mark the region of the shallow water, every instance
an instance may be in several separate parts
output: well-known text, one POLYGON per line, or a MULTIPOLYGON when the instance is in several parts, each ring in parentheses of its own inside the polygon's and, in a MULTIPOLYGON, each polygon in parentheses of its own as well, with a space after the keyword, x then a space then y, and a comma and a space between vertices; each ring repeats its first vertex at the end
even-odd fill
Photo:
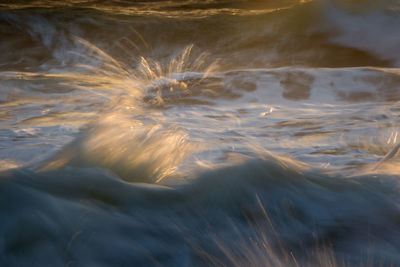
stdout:
POLYGON ((60 3, 49 1, 16 1, 0 4, 0 119, 1 246, 0 261, 4 266, 298 266, 395 266, 400 264, 399 191, 400 64, 399 49, 400 1, 216 1, 71 1, 60 3))

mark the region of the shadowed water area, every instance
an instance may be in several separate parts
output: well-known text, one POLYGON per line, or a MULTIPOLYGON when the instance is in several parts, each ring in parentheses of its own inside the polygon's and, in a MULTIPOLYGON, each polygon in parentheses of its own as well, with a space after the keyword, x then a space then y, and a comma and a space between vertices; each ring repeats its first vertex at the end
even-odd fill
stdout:
POLYGON ((400 118, 400 1, 333 1, 184 0, 164 1, 46 1, 0 1, 0 191, 0 266, 396 266, 400 264, 399 130, 400 118))

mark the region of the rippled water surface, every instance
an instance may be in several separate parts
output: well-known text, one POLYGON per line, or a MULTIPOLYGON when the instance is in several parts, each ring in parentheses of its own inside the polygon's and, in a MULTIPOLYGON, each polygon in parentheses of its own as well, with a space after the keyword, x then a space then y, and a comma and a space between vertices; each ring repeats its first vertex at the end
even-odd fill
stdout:
POLYGON ((60 2, 48 1, 13 1, 0 3, 0 207, 2 219, 0 223, 0 262, 5 266, 350 266, 396 266, 400 264, 399 130, 400 122, 400 1, 360 1, 193 0, 157 1, 69 1, 60 2))

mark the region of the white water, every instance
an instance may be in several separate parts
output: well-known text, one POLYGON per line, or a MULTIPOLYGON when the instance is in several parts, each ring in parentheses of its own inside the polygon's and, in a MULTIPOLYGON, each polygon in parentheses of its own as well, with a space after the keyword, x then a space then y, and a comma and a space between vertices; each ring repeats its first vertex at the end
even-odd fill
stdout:
POLYGON ((0 146, 1 194, 0 205, 3 216, 1 225, 0 262, 6 266, 133 266, 165 265, 170 266, 204 265, 239 266, 315 266, 398 264, 399 232, 398 166, 400 99, 396 28, 398 21, 396 1, 384 1, 365 9, 352 2, 311 2, 289 7, 294 2, 257 4, 212 1, 205 3, 154 2, 131 4, 124 10, 122 2, 96 7, 84 1, 80 7, 54 6, 46 10, 41 3, 33 3, 34 9, 17 2, 14 6, 1 5, 2 48, 9 52, 0 57, 0 146))

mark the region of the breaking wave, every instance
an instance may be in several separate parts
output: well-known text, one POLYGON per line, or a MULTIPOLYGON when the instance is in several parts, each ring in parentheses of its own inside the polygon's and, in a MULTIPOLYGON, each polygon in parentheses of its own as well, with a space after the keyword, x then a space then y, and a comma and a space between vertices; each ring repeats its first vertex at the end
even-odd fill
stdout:
POLYGON ((11 4, 0 4, 0 34, 2 38, 0 61, 0 178, 2 220, 0 224, 0 264, 7 266, 132 266, 344 266, 399 265, 399 157, 400 79, 398 49, 399 1, 126 1, 120 0, 107 3, 88 1, 68 1, 61 3, 15 1, 11 4))

